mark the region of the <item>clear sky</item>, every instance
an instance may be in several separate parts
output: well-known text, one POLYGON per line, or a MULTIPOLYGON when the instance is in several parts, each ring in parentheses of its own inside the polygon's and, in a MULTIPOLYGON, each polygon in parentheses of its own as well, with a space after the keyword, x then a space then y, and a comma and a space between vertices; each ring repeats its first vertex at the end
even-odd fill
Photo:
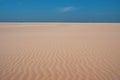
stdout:
POLYGON ((28 21, 39 22, 74 22, 120 22, 120 0, 0 0, 0 22, 8 21, 7 22, 11 21, 30 22, 28 21))

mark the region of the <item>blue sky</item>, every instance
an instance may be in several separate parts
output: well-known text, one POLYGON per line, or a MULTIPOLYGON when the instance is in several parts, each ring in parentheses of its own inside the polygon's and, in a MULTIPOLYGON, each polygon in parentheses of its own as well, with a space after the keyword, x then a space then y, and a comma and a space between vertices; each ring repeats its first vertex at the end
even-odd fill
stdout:
POLYGON ((33 22, 53 22, 120 22, 120 0, 0 0, 0 21, 2 22, 6 21, 7 22, 12 21, 16 22, 14 21, 20 22, 18 21, 27 22, 25 21, 30 22, 28 21, 33 22))

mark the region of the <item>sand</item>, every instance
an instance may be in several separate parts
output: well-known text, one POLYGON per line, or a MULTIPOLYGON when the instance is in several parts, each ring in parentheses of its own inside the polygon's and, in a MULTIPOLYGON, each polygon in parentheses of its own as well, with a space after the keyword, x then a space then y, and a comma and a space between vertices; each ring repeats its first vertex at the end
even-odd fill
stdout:
POLYGON ((120 23, 0 23, 0 80, 120 80, 120 23))

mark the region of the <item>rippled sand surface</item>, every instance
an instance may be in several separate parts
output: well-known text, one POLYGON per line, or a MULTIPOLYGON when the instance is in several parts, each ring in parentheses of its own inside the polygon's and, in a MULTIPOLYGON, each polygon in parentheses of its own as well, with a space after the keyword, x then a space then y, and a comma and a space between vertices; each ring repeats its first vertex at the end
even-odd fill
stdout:
POLYGON ((118 23, 64 23, 0 23, 0 80, 120 80, 120 24, 118 23))

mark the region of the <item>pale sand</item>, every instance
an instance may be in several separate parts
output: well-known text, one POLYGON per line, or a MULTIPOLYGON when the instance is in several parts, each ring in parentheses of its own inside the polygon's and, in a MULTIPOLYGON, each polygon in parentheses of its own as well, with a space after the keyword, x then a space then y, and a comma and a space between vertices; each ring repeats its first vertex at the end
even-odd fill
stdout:
POLYGON ((105 24, 99 23, 0 23, 0 80, 120 80, 120 23, 103 23, 105 24))

